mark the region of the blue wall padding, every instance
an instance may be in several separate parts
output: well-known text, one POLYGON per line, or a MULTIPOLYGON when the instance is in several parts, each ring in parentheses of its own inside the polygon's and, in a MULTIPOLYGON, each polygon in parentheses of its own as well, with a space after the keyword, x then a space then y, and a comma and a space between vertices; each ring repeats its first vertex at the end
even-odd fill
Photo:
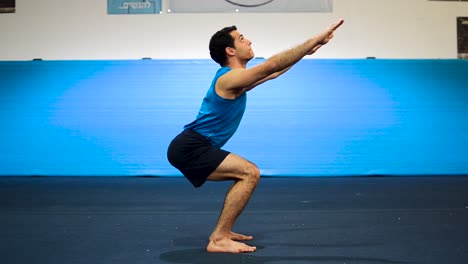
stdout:
MULTIPOLYGON (((224 148, 257 163, 263 175, 284 176, 400 175, 468 174, 468 61, 460 60, 303 60, 283 76, 264 84, 249 92, 247 109, 239 130, 224 148)), ((73 176, 144 175, 177 176, 182 175, 166 161, 166 149, 171 139, 196 116, 203 97, 218 66, 209 60, 140 60, 136 61, 56 61, 0 62, 0 115, 1 119, 0 142, 1 153, 0 175, 69 175, 73 176)), ((252 65, 262 62, 256 59, 252 65)))

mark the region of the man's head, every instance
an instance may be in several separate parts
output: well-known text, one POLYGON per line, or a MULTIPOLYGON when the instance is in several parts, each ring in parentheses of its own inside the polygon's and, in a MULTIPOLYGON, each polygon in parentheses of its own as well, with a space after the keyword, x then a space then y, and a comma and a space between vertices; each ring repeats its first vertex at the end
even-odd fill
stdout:
POLYGON ((228 56, 234 56, 238 55, 239 59, 247 61, 254 57, 252 49, 250 48, 251 42, 238 32, 236 26, 230 26, 222 29, 215 33, 210 40, 209 47, 211 58, 222 66, 226 65, 228 61, 228 56))

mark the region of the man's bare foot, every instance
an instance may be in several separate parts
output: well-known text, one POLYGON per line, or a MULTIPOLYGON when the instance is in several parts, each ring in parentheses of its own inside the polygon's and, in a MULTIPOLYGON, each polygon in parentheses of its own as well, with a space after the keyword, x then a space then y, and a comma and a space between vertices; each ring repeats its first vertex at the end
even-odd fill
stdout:
POLYGON ((236 233, 231 231, 230 233, 230 237, 232 240, 239 241, 244 241, 253 240, 253 236, 249 236, 241 234, 236 233))
POLYGON ((237 242, 230 239, 225 238, 218 240, 212 239, 211 238, 209 243, 206 248, 208 252, 214 252, 235 253, 247 253, 254 252, 256 251, 256 247, 247 245, 243 243, 237 242))

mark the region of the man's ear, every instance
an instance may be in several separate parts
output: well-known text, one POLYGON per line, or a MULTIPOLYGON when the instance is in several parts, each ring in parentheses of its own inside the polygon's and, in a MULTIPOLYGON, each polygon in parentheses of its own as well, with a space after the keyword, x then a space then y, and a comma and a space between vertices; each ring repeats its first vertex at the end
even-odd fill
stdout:
POLYGON ((235 49, 231 47, 226 47, 225 51, 227 55, 232 56, 236 55, 235 54, 235 49))

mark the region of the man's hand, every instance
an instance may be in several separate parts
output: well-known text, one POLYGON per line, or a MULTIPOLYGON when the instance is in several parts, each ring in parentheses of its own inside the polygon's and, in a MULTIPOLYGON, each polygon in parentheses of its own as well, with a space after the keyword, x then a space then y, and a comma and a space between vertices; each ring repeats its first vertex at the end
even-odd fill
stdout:
POLYGON ((333 24, 323 32, 318 35, 317 38, 318 44, 307 53, 307 55, 310 55, 314 53, 322 46, 326 44, 332 39, 334 35, 334 31, 340 27, 344 22, 344 21, 345 20, 341 19, 339 21, 333 24))
POLYGON ((343 21, 345 20, 341 19, 339 21, 333 24, 325 31, 318 36, 319 38, 319 42, 321 45, 325 45, 326 44, 333 38, 334 32, 337 29, 345 22, 343 21))

